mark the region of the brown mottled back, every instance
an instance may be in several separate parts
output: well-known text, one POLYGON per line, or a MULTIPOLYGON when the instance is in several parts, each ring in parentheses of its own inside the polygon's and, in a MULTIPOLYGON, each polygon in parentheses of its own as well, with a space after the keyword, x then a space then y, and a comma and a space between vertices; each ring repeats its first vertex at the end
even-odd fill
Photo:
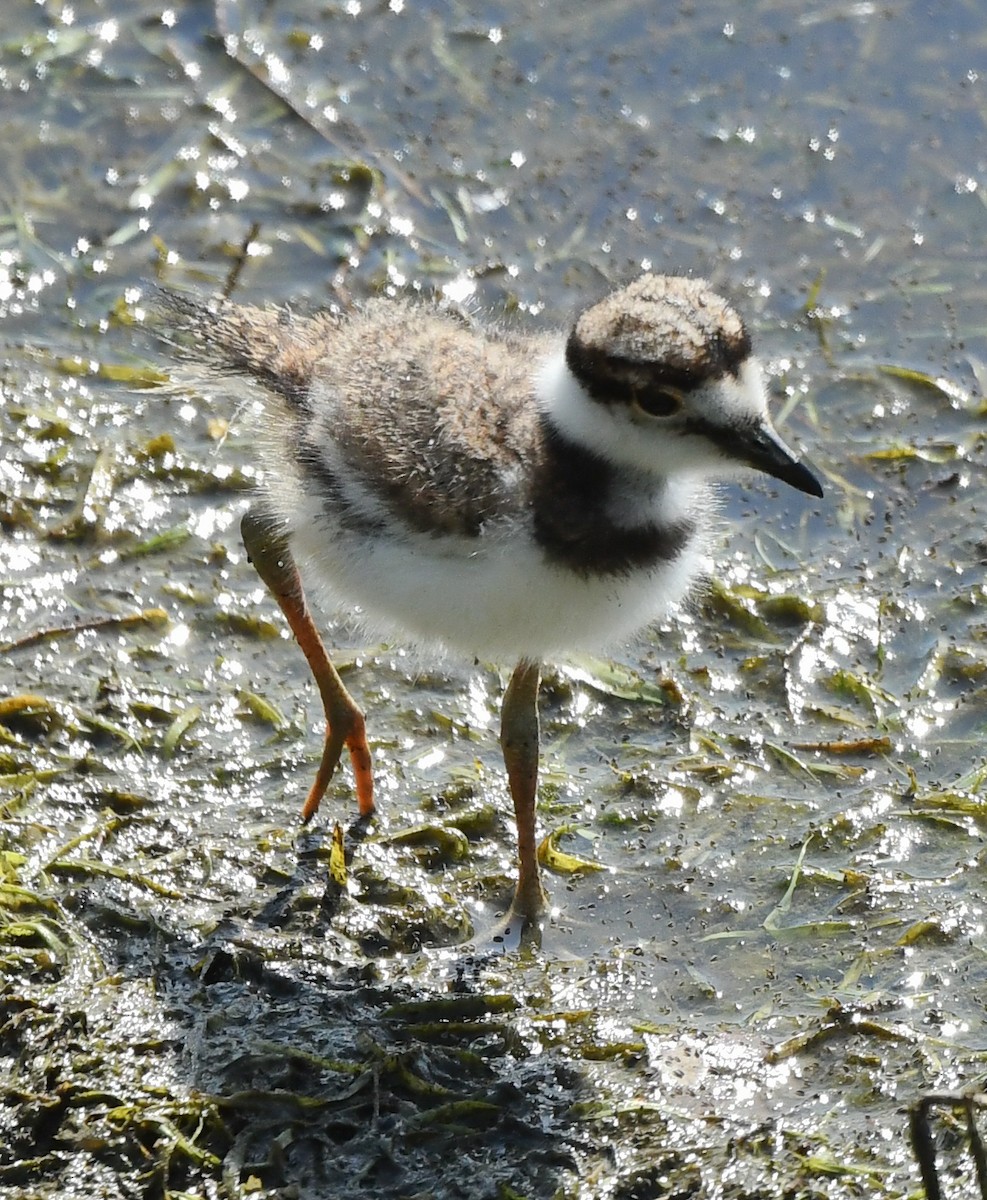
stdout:
POLYGON ((470 329, 461 320, 420 307, 392 301, 375 301, 335 329, 313 371, 312 388, 322 402, 307 435, 314 449, 331 439, 346 462, 412 525, 424 532, 476 535, 483 524, 523 504, 520 477, 523 457, 530 454, 537 436, 537 412, 532 400, 532 375, 538 359, 528 339, 522 352, 508 335, 470 329))

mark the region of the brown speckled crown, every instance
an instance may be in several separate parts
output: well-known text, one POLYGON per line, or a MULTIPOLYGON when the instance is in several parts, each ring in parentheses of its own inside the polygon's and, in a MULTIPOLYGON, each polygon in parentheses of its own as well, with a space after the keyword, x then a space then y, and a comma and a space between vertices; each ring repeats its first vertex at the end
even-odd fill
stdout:
POLYGON ((666 385, 688 391, 711 379, 736 374, 751 352, 750 336, 740 316, 702 280, 648 274, 585 311, 576 322, 567 342, 566 354, 569 367, 594 398, 604 403, 622 403, 637 387, 666 385))

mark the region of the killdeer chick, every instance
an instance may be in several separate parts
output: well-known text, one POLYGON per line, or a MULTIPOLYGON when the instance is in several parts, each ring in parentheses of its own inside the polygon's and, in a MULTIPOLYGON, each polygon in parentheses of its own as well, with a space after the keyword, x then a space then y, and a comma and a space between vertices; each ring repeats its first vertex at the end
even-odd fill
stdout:
POLYGON ((518 879, 511 912, 524 923, 537 917, 546 902, 537 865, 535 804, 539 746, 537 702, 541 661, 575 651, 597 651, 624 640, 684 598, 701 565, 714 506, 711 481, 751 467, 818 498, 821 484, 776 434, 768 416, 763 375, 742 318, 702 280, 647 274, 579 314, 567 337, 478 330, 436 306, 378 299, 351 313, 299 317, 285 311, 173 301, 206 364, 259 382, 264 414, 259 434, 265 491, 242 520, 242 535, 250 557, 284 613, 321 693, 327 725, 322 760, 301 814, 306 822, 315 814, 345 746, 350 756, 361 816, 374 809, 372 771, 363 715, 331 663, 306 603, 302 575, 330 601, 388 636, 515 665, 502 704, 501 745, 517 822, 518 879))

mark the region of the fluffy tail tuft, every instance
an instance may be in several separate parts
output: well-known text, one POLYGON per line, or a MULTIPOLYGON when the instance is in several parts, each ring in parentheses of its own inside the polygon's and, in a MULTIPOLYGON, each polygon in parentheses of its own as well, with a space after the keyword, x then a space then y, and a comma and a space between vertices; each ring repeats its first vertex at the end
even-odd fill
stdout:
POLYGON ((330 310, 301 320, 285 309, 267 309, 240 305, 224 300, 209 302, 171 292, 161 292, 159 310, 172 332, 168 338, 188 361, 218 373, 235 373, 255 378, 266 387, 282 395, 292 408, 306 410, 310 384, 326 340, 338 327, 340 315, 330 310))

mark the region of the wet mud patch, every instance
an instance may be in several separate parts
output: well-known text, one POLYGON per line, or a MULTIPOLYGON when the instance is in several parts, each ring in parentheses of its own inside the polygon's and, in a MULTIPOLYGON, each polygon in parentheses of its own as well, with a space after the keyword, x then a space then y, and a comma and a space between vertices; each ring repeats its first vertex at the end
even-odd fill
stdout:
POLYGON ((8 1081, 0 1109, 5 1135, 0 1180, 23 1195, 112 1196, 195 1194, 324 1196, 409 1195, 440 1186, 446 1195, 499 1197, 507 1187, 550 1197, 574 1162, 573 1103, 583 1088, 577 1069, 556 1057, 534 1056, 515 1030, 516 998, 458 984, 436 998, 412 985, 383 979, 372 963, 332 953, 332 936, 317 947, 300 947, 297 937, 227 918, 201 941, 99 889, 80 889, 61 899, 46 934, 6 928, 22 941, 22 978, 8 981, 0 1007, 0 1044, 8 1081))

